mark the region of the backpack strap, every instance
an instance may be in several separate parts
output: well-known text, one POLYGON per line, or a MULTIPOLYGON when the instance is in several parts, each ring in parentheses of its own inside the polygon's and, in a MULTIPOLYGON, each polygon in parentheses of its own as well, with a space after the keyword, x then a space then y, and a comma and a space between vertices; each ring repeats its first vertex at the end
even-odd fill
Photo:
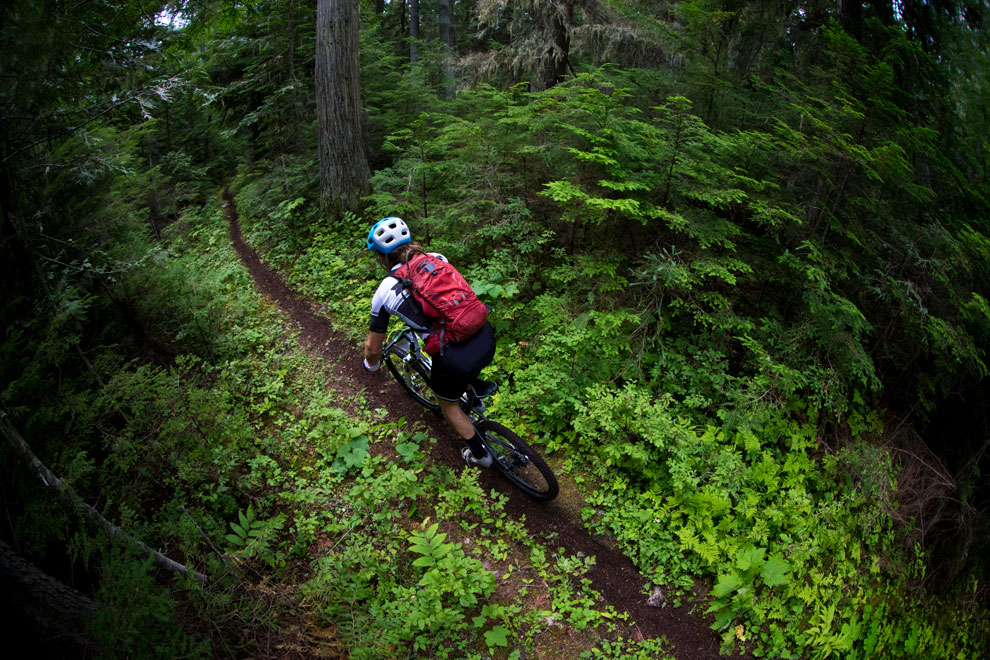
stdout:
POLYGON ((439 339, 440 347, 439 354, 444 358, 444 347, 445 342, 444 341, 446 325, 446 321, 443 319, 441 319, 441 327, 439 335, 439 339))
POLYGON ((400 280, 406 288, 413 288, 413 283, 410 268, 410 257, 413 252, 418 252, 426 256, 427 254, 424 250, 417 248, 410 248, 405 252, 402 265, 397 272, 397 275, 401 275, 400 280))
MULTIPOLYGON (((419 248, 411 248, 406 251, 403 260, 403 264, 397 273, 403 276, 398 278, 402 282, 404 287, 414 289, 413 281, 411 276, 410 263, 411 253, 418 252, 425 257, 429 255, 425 251, 419 248)), ((444 356, 444 342, 446 326, 446 321, 440 318, 440 329, 439 333, 440 351, 440 355, 444 356)), ((434 264, 429 264, 430 270, 435 270, 434 264)))

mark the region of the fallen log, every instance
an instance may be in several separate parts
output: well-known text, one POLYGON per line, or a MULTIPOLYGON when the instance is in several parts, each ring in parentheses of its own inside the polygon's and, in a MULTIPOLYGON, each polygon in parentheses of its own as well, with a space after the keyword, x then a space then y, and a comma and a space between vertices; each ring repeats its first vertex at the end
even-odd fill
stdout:
POLYGON ((182 564, 169 558, 129 535, 105 518, 94 508, 80 498, 73 490, 54 475, 37 457, 26 442, 14 428, 4 411, 0 416, 0 430, 13 450, 20 456, 46 487, 50 488, 55 495, 70 509, 77 512, 92 525, 104 531, 110 538, 123 544, 152 559, 153 563, 160 568, 194 578, 202 583, 208 582, 208 576, 192 571, 182 564))

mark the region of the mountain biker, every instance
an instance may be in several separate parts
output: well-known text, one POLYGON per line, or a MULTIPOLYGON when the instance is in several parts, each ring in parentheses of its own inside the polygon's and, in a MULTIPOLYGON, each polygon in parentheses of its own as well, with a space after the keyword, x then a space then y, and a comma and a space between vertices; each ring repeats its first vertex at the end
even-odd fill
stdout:
MULTIPOLYGON (((492 326, 486 321, 481 329, 462 341, 445 346, 444 350, 432 357, 432 368, 429 383, 445 418, 468 446, 463 448, 462 456, 468 464, 489 467, 493 458, 484 448, 480 437, 471 420, 460 407, 459 400, 469 386, 473 388, 475 395, 483 399, 497 390, 496 384, 479 378, 480 371, 492 361, 496 349, 492 326)), ((375 255, 376 259, 390 274, 383 279, 372 298, 370 330, 364 345, 364 367, 370 371, 378 371, 381 365, 382 349, 390 316, 394 315, 424 336, 437 331, 414 298, 410 289, 394 274, 407 260, 407 252, 421 253, 423 248, 413 240, 407 225, 401 218, 390 216, 378 221, 369 232, 367 246, 375 255)), ((446 262, 446 258, 436 253, 428 253, 446 262)))

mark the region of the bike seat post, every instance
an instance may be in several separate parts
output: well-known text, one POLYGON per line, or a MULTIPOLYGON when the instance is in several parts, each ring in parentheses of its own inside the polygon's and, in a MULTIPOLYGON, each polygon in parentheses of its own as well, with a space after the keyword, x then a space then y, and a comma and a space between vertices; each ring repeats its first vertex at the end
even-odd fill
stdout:
POLYGON ((485 410, 485 406, 482 400, 478 398, 472 387, 469 386, 462 399, 465 410, 465 412, 469 414, 473 411, 480 412, 485 410))

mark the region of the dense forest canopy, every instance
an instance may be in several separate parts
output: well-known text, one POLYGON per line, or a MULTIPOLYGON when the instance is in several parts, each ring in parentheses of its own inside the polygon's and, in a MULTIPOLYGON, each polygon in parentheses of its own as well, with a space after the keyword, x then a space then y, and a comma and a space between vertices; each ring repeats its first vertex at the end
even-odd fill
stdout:
POLYGON ((365 331, 368 299, 380 276, 362 248, 369 225, 386 214, 405 217, 419 240, 455 261, 493 311, 500 350, 490 371, 504 384, 493 407, 540 445, 575 494, 576 524, 609 537, 673 606, 692 601, 723 650, 773 657, 980 657, 987 653, 990 441, 990 157, 989 6, 983 1, 547 0, 304 0, 165 2, 12 0, 0 6, 0 201, 2 489, 7 519, 0 532, 6 573, 38 570, 54 580, 47 606, 15 613, 56 652, 119 656, 241 656, 335 650, 342 657, 477 657, 502 651, 507 634, 534 654, 555 620, 582 644, 570 657, 684 657, 655 640, 628 641, 610 613, 578 598, 590 562, 526 539, 499 498, 430 459, 432 439, 415 420, 390 421, 358 392, 345 392, 270 304, 259 298, 231 248, 226 228, 235 208, 251 246, 351 339, 365 331), (509 564, 519 557, 550 586, 541 605, 501 595, 477 554, 486 549, 509 564), (484 539, 450 554, 449 590, 407 550, 431 533, 430 520, 484 539), (190 568, 178 576, 134 550, 134 539, 190 568), (66 486, 58 495, 38 479, 33 456, 66 486), (86 616, 60 617, 59 602, 86 616))

